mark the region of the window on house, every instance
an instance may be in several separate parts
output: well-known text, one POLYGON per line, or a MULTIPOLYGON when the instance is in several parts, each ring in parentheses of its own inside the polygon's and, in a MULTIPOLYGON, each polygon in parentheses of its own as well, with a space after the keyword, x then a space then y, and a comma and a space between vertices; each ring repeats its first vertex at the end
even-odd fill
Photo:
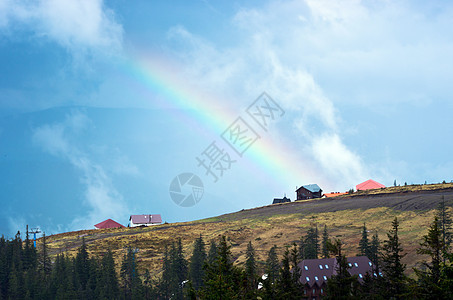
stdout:
POLYGON ((323 294, 323 289, 321 287, 320 293, 323 294))
POLYGON ((319 267, 322 271, 323 267, 320 263, 319 267))
POLYGON ((374 271, 374 276, 377 277, 376 271, 375 273, 374 271))
POLYGON ((308 282, 310 280, 308 276, 307 275, 306 280, 308 282))
POLYGON ((314 295, 316 291, 315 290, 314 288, 312 291, 312 295, 314 295))
POLYGON ((349 267, 352 267, 352 264, 350 263, 348 263, 349 267))
POLYGON ((317 282, 319 280, 317 276, 314 277, 317 282))
POLYGON ((362 274, 359 273, 359 277, 362 278, 363 278, 362 274))
POLYGON ((324 275, 323 278, 325 280, 327 280, 327 276, 324 275))
POLYGON ((372 267, 372 262, 371 261, 368 263, 370 267, 371 265, 372 267))
POLYGON ((329 267, 326 263, 325 268, 328 269, 329 269, 329 267))
POLYGON ((307 270, 308 270, 308 266, 304 266, 304 269, 307 270))
POLYGON ((356 263, 353 264, 355 265, 353 266, 358 267, 358 264, 356 263))

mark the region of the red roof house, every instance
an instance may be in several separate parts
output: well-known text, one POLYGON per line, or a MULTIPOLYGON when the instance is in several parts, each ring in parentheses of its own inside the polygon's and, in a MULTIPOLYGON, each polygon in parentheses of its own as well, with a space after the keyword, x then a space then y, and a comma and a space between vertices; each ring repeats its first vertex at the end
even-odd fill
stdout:
POLYGON ((382 184, 375 181, 371 179, 370 179, 366 181, 357 185, 356 186, 357 191, 362 190, 376 189, 381 188, 385 188, 385 185, 382 184))
POLYGON ((98 229, 115 228, 122 228, 126 227, 122 225, 115 221, 111 219, 108 219, 95 225, 93 226, 98 229))

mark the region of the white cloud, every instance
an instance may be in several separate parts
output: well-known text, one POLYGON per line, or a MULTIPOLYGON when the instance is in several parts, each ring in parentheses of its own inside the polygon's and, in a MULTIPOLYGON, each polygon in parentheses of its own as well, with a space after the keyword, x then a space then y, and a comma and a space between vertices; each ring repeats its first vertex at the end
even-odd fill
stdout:
MULTIPOLYGON (((315 160, 318 168, 328 181, 337 187, 349 186, 366 176, 366 168, 358 155, 353 153, 342 141, 340 137, 340 121, 333 102, 327 97, 312 75, 302 65, 286 63, 287 58, 282 53, 281 45, 275 43, 270 36, 275 35, 268 26, 261 27, 256 24, 267 18, 266 12, 240 12, 239 21, 242 27, 247 27, 247 22, 258 28, 250 29, 249 39, 230 49, 220 50, 210 43, 180 27, 172 30, 170 37, 184 44, 182 56, 189 77, 195 84, 215 92, 223 97, 227 96, 230 101, 227 105, 245 107, 263 91, 268 93, 281 104, 288 113, 284 118, 294 118, 292 126, 297 129, 297 136, 292 138, 292 144, 293 152, 298 152, 301 160, 315 160)), ((288 133, 282 131, 283 136, 288 133)), ((293 61, 298 57, 292 57, 293 61)))
MULTIPOLYGON (((127 206, 122 196, 117 190, 113 184, 110 177, 102 166, 91 159, 88 154, 71 142, 71 138, 82 130, 89 128, 90 120, 82 113, 76 111, 66 117, 65 121, 50 125, 46 125, 36 128, 33 135, 33 141, 47 152, 55 156, 60 157, 68 161, 76 168, 81 171, 82 175, 81 182, 86 186, 84 204, 89 207, 88 213, 82 216, 76 217, 69 225, 69 229, 73 230, 91 228, 95 224, 106 218, 111 218, 122 219, 127 210, 127 206)), ((134 166, 126 166, 124 162, 122 168, 128 168, 134 170, 134 166)))
POLYGON ((4 31, 13 31, 22 27, 28 28, 29 31, 34 32, 36 36, 48 38, 56 42, 70 51, 74 55, 79 56, 87 53, 96 54, 100 53, 104 54, 111 54, 115 53, 121 49, 123 31, 122 26, 115 21, 113 11, 105 7, 102 0, 96 0, 86 1, 82 0, 64 1, 52 0, 30 1, 18 1, 0 0, 0 28, 4 31))

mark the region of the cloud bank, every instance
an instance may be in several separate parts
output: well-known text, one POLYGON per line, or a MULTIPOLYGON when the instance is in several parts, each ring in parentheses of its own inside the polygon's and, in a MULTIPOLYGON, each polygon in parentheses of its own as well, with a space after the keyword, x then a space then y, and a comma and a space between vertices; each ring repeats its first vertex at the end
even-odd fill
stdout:
POLYGON ((105 7, 102 0, 94 0, 86 1, 80 0, 68 1, 50 0, 28 1, 0 0, 0 32, 13 38, 16 32, 21 30, 32 31, 36 39, 48 39, 57 43, 72 53, 73 55, 78 56, 89 54, 112 54, 116 53, 121 49, 122 45, 123 30, 121 25, 116 22, 113 11, 105 7))
MULTIPOLYGON (((76 217, 69 226, 69 230, 77 230, 85 228, 92 228, 93 225, 107 218, 123 219, 124 212, 128 211, 127 206, 122 196, 114 186, 110 177, 106 169, 89 157, 90 156, 75 144, 72 140, 76 135, 90 128, 90 119, 80 111, 76 111, 67 116, 63 122, 42 126, 35 129, 33 135, 33 139, 34 143, 50 154, 68 161, 71 165, 81 172, 81 181, 85 187, 83 205, 87 206, 88 210, 85 215, 76 217)), ((126 167, 124 163, 120 167, 129 171, 136 170, 132 167, 126 167)))

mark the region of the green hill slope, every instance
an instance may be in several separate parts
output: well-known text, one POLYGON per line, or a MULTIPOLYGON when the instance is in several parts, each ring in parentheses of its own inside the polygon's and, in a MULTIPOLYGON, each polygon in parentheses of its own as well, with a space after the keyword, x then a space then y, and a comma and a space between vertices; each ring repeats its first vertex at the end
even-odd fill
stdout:
POLYGON ((48 237, 49 245, 53 254, 64 252, 74 254, 84 238, 92 255, 99 255, 110 248, 119 262, 125 251, 124 248, 130 246, 139 249, 138 255, 139 267, 148 268, 154 276, 159 274, 164 246, 181 237, 185 252, 189 257, 194 239, 202 234, 206 243, 223 235, 227 236, 232 246, 232 252, 237 264, 242 264, 245 258, 246 243, 252 241, 258 256, 258 262, 264 262, 268 251, 273 245, 277 245, 281 255, 286 246, 299 241, 310 226, 318 225, 321 231, 326 224, 331 237, 340 239, 344 242, 346 255, 356 255, 362 226, 365 222, 370 233, 378 232, 381 241, 387 238, 386 234, 391 226, 391 221, 397 216, 400 222, 400 238, 404 250, 407 254, 404 260, 408 267, 408 272, 425 258, 415 253, 434 216, 436 209, 443 196, 451 212, 453 203, 453 184, 395 187, 330 198, 271 205, 237 212, 207 219, 190 222, 158 225, 152 227, 78 231, 55 235, 48 237))

